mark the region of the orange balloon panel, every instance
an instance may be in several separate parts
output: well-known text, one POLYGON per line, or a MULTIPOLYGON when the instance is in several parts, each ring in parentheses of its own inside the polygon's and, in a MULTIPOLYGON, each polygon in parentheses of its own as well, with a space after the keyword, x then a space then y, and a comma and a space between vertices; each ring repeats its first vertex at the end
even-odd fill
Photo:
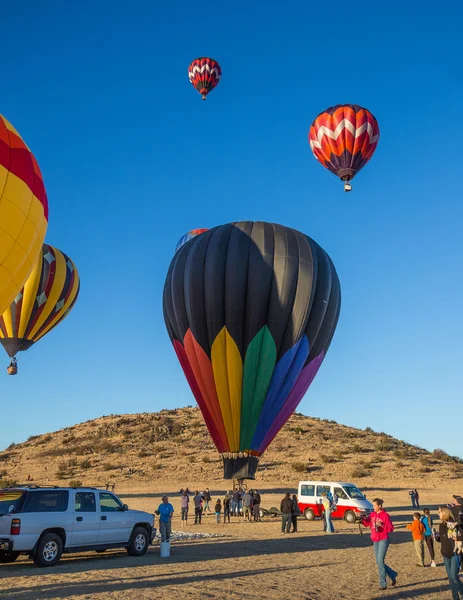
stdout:
POLYGON ((40 170, 34 157, 12 125, 0 114, 0 314, 3 313, 19 292, 31 272, 41 250, 48 224, 48 202, 40 170))

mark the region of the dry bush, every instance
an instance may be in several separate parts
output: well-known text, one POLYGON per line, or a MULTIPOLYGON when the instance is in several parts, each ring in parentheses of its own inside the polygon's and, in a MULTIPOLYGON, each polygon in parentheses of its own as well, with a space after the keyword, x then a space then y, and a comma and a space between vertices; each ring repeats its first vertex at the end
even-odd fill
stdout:
POLYGON ((351 449, 352 452, 355 453, 362 453, 363 451, 363 447, 358 444, 354 444, 351 449))
POLYGON ((80 467, 85 470, 86 470, 90 468, 91 467, 91 463, 90 459, 85 459, 81 462, 80 467))
POLYGON ((196 461, 196 457, 195 455, 191 455, 187 457, 188 462, 191 463, 195 463, 196 461))
POLYGON ((78 479, 69 481, 69 487, 74 488, 79 488, 83 487, 83 484, 81 480, 76 480, 78 479))
POLYGON ((207 464, 211 462, 211 458, 210 460, 209 456, 205 455, 204 457, 203 455, 201 459, 203 463, 207 464))
POLYGON ((18 484, 17 480, 1 479, 0 482, 0 489, 2 489, 12 487, 16 487, 18 484))
POLYGON ((365 468, 359 465, 360 466, 355 467, 351 472, 351 476, 353 479, 366 477, 370 474, 369 473, 365 468))
POLYGON ((141 458, 147 457, 152 455, 153 454, 149 451, 143 449, 138 452, 138 457, 141 458))
POLYGON ((300 473, 306 472, 307 470, 307 466, 305 463, 301 462, 295 462, 291 464, 292 469, 297 472, 300 473))
POLYGON ((336 462, 336 458, 333 456, 328 455, 324 455, 320 457, 320 461, 324 464, 328 464, 336 462))
POLYGON ((110 471, 116 468, 115 466, 110 463, 104 463, 102 466, 103 471, 110 471))

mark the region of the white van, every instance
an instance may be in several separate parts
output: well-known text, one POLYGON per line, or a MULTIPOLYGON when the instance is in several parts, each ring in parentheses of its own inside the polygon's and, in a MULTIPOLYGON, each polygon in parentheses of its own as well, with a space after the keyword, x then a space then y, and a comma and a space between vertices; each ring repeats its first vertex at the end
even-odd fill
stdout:
POLYGON ((357 514, 368 514, 373 510, 373 506, 355 484, 344 482, 310 481, 300 481, 298 489, 298 502, 301 512, 307 520, 313 520, 317 517, 323 518, 322 492, 331 493, 331 495, 337 494, 338 498, 336 509, 331 516, 335 518, 342 518, 351 523, 355 522, 357 514))

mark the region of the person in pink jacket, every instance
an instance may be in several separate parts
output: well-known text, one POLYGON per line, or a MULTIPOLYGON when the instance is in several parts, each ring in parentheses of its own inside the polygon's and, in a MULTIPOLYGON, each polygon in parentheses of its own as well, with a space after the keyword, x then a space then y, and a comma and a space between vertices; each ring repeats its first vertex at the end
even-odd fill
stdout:
POLYGON ((396 585, 398 573, 385 564, 385 558, 389 544, 389 535, 394 529, 390 516, 383 508, 383 500, 376 497, 373 501, 373 512, 369 515, 361 519, 362 523, 365 527, 370 527, 371 531, 371 537, 374 547, 374 552, 379 574, 380 582, 380 589, 383 590, 387 588, 386 576, 390 577, 392 586, 396 585))

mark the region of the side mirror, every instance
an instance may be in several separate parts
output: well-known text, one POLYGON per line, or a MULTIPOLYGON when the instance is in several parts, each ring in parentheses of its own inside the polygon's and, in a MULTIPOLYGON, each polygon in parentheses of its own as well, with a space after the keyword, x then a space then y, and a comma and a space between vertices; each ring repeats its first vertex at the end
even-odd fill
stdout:
POLYGON ((128 506, 127 504, 123 504, 123 508, 122 506, 123 511, 125 511, 129 510, 128 506))

